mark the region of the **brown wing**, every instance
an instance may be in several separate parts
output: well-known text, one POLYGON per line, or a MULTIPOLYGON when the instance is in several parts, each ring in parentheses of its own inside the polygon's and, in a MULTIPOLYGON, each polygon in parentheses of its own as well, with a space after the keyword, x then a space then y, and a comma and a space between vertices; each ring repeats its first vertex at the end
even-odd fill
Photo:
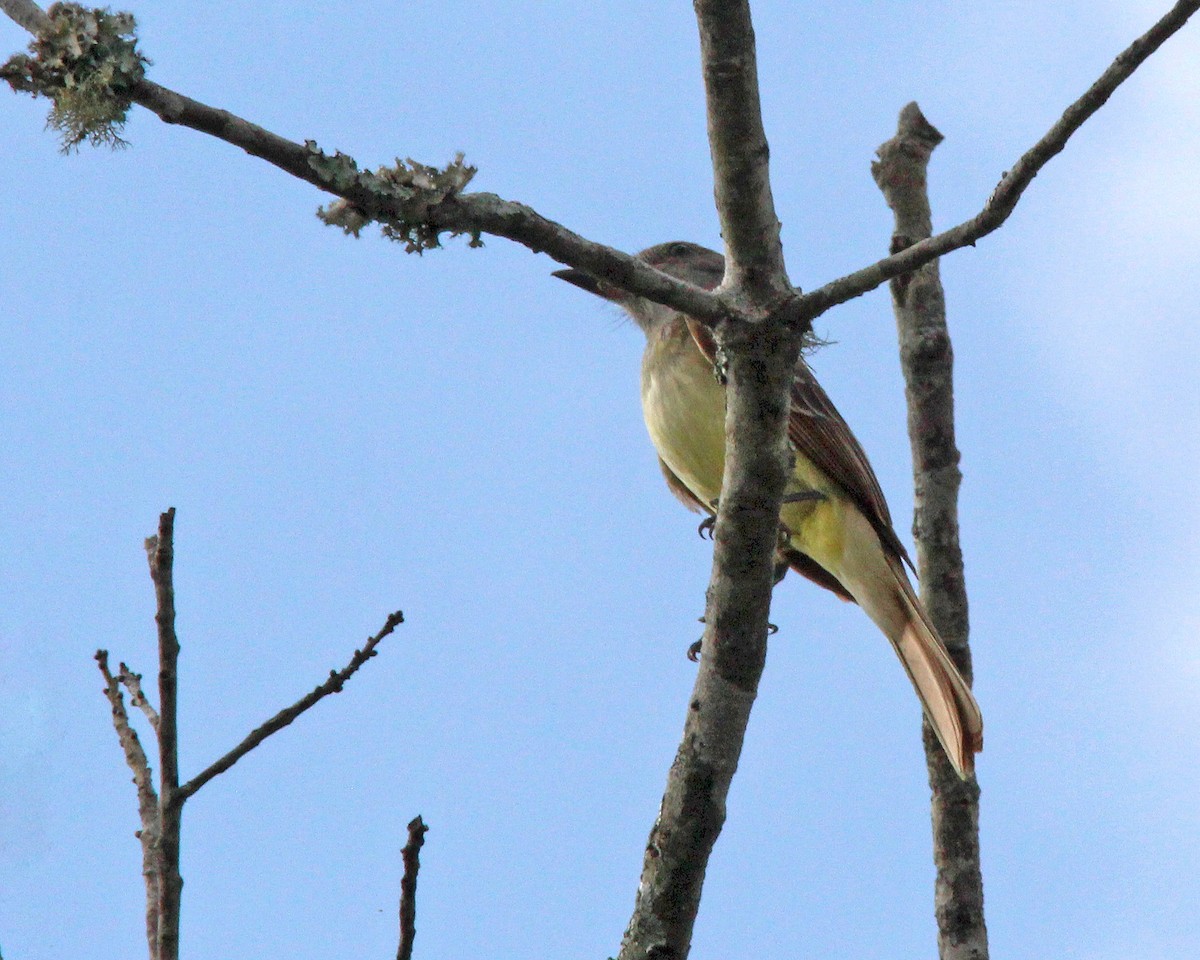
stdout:
POLYGON ((864 452, 848 426, 805 362, 799 359, 792 388, 792 402, 788 434, 797 451, 806 457, 846 492, 875 530, 885 548, 913 568, 912 562, 894 530, 884 494, 864 452))
MULTIPOLYGON (((797 363, 792 389, 790 420, 788 430, 789 438, 798 452, 810 460, 827 476, 841 487, 868 520, 887 550, 913 568, 911 560, 893 528, 889 509, 878 481, 861 446, 803 359, 797 363)), ((715 361, 717 345, 711 330, 698 322, 688 318, 687 325, 698 347, 710 362, 715 361)), ((793 561, 798 571, 840 595, 845 595, 845 589, 835 589, 793 561)))

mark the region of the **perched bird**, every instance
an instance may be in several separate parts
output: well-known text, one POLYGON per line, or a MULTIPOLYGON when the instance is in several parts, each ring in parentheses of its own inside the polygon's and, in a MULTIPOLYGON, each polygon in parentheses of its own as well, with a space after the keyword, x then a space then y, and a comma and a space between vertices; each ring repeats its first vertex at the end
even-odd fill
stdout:
MULTIPOLYGON (((884 495, 862 448, 802 358, 798 361, 793 382, 788 433, 795 462, 782 505, 780 560, 844 600, 857 602, 890 640, 914 686, 933 729, 958 775, 965 780, 973 774, 974 754, 982 748, 982 716, 973 695, 951 659, 907 577, 904 565, 912 563, 894 530, 884 495)), ((725 439, 725 388, 714 375, 716 344, 710 329, 673 309, 617 289, 579 270, 567 269, 554 275, 622 307, 647 336, 641 375, 643 415, 670 490, 691 509, 714 515, 723 479, 725 439)), ((652 246, 637 256, 647 264, 707 291, 717 288, 724 276, 724 258, 717 252, 685 241, 652 246)))

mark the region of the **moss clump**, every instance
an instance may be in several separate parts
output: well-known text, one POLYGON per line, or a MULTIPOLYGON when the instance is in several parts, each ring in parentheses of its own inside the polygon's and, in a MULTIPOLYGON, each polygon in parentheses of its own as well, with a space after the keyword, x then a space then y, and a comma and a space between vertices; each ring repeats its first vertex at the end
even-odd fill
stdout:
POLYGON ((16 91, 47 97, 54 102, 46 124, 59 133, 63 152, 74 150, 85 141, 94 146, 124 147, 126 143, 119 135, 132 102, 132 91, 143 78, 148 60, 136 49, 135 20, 131 14, 86 8, 72 3, 56 3, 48 10, 49 24, 29 45, 30 55, 17 54, 0 67, 0 77, 16 91))

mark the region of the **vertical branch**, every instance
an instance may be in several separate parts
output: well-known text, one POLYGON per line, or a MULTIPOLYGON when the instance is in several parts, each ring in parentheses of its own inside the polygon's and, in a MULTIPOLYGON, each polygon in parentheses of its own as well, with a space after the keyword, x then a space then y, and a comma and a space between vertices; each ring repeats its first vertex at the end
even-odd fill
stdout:
POLYGON ((159 861, 161 876, 158 892, 158 960, 174 960, 178 955, 182 880, 179 868, 182 802, 179 790, 177 728, 177 670, 179 645, 175 629, 175 609, 173 579, 173 528, 175 509, 171 508, 161 515, 158 535, 147 539, 146 548, 156 595, 159 663, 159 721, 157 733, 160 762, 160 800, 159 861))
POLYGON ((403 870, 399 909, 400 935, 397 953, 397 960, 411 960, 416 931, 415 922, 417 878, 419 869, 419 852, 424 843, 424 839, 428 828, 419 815, 408 824, 408 840, 402 852, 403 870))
POLYGON ((741 337, 729 354, 727 468, 715 532, 713 573, 707 595, 703 654, 680 743, 657 818, 648 841, 633 915, 622 942, 619 960, 682 960, 688 955, 708 860, 724 823, 727 796, 736 770, 766 657, 768 619, 779 508, 787 473, 787 453, 782 437, 790 404, 779 383, 790 384, 799 348, 798 334, 774 324, 764 330, 740 324, 734 332, 741 337))
POLYGON ((725 818, 727 796, 739 759, 766 657, 768 618, 781 502, 791 461, 786 435, 792 383, 801 333, 781 320, 778 311, 794 293, 786 277, 768 174, 768 148, 761 120, 754 39, 747 0, 695 0, 706 91, 715 198, 727 252, 723 288, 740 315, 720 318, 717 328, 717 372, 726 384, 725 469, 714 535, 714 561, 706 605, 703 653, 680 744, 646 849, 634 912, 622 942, 620 960, 684 960, 688 955, 707 865, 725 818))
MULTIPOLYGON (((958 523, 957 501, 961 475, 955 441, 952 374, 953 354, 946 320, 944 295, 936 260, 891 281, 906 394, 915 486, 914 526, 922 600, 961 673, 970 682, 972 674, 968 634, 968 609, 958 523)), ((926 719, 923 734, 931 791, 939 954, 942 960, 984 960, 988 957, 979 844, 979 788, 977 782, 958 780, 926 719)), ((942 135, 926 120, 914 102, 902 109, 896 136, 881 146, 871 170, 896 218, 890 252, 898 252, 932 235, 932 226, 926 179, 927 164, 942 135)))
POLYGON ((726 248, 726 284, 742 290, 759 306, 792 292, 786 276, 780 238, 780 225, 775 211, 769 177, 769 150, 761 115, 754 36, 748 0, 694 0, 700 36, 716 204, 726 248))

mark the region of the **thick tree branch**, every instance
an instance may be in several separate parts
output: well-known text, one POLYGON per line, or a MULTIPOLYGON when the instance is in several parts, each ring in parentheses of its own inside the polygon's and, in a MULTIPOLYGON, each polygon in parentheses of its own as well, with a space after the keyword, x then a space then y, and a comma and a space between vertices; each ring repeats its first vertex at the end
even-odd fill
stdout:
MULTIPOLYGON (((891 285, 904 375, 915 486, 914 535, 916 543, 922 600, 961 673, 970 682, 972 674, 968 634, 968 607, 958 521, 959 455, 955 442, 953 390, 953 354, 937 260, 893 279, 891 285)), ((979 783, 957 777, 927 720, 923 720, 923 738, 932 793, 933 850, 936 869, 935 904, 940 960, 988 960, 979 839, 979 783)), ((897 135, 880 147, 871 171, 896 219, 890 249, 900 251, 929 236, 932 229, 926 174, 931 152, 943 138, 912 102, 901 111, 897 135)))
POLYGON ((416 933, 415 922, 417 878, 419 870, 419 853, 424 843, 425 835, 428 829, 419 815, 408 824, 408 840, 402 852, 403 871, 399 909, 400 933, 396 960, 411 960, 416 933))
POLYGON ((706 605, 702 660, 689 706, 684 733, 647 846, 633 915, 622 943, 619 960, 683 960, 688 954, 708 861, 724 822, 728 791, 737 766, 766 657, 768 622, 781 501, 791 464, 786 432, 791 387, 803 330, 780 322, 776 310, 793 294, 785 273, 767 174, 767 146, 759 110, 753 33, 746 0, 696 0, 706 90, 716 197, 729 258, 722 290, 744 310, 715 327, 719 344, 718 373, 726 382, 725 468, 714 534, 714 561, 706 605))
POLYGON ((621 947, 620 960, 680 960, 687 956, 709 856, 724 822, 728 790, 736 769, 766 655, 768 619, 780 503, 788 470, 788 454, 783 438, 789 407, 786 386, 791 383, 800 341, 792 327, 770 323, 735 325, 727 334, 728 413, 726 439, 726 470, 714 535, 714 565, 707 600, 701 664, 689 705, 683 738, 672 766, 660 811, 648 842, 633 915, 621 947))
POLYGON ((210 780, 227 770, 267 738, 290 724, 324 697, 341 691, 345 683, 370 659, 375 656, 377 645, 404 621, 402 611, 396 611, 389 616, 378 633, 369 639, 361 650, 356 650, 346 667, 330 673, 329 678, 297 702, 281 711, 254 730, 242 741, 230 751, 178 788, 177 795, 180 804, 195 793, 210 780))
POLYGON ((790 317, 801 324, 807 324, 833 307, 863 294, 902 274, 909 273, 951 251, 970 245, 1000 227, 1008 218, 1024 191, 1048 161, 1061 152, 1074 132, 1102 106, 1123 82, 1200 8, 1200 0, 1181 0, 1148 31, 1132 43, 1082 96, 1070 106, 1045 135, 1017 161, 1003 177, 979 214, 953 228, 908 247, 867 267, 825 285, 805 295, 790 308, 790 317))
POLYGON ((762 122, 754 36, 748 0, 694 0, 700 36, 714 182, 714 194, 726 251, 726 283, 752 302, 769 309, 794 291, 787 279, 780 240, 780 224, 774 207, 769 177, 769 149, 762 122))

